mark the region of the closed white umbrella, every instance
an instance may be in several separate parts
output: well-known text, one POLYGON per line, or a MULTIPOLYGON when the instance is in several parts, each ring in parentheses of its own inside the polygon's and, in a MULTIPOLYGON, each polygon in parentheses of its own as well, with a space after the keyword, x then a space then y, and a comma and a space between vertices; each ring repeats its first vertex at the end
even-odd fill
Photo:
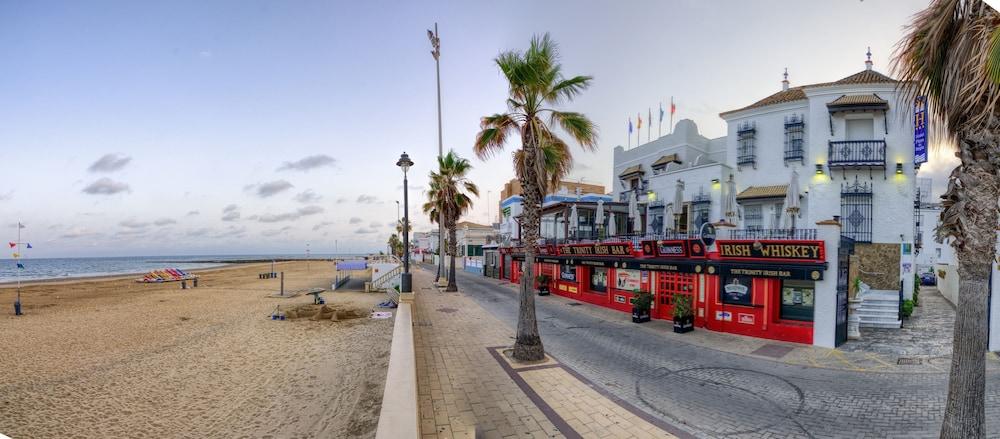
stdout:
POLYGON ((646 203, 646 227, 647 225, 646 233, 647 235, 651 234, 655 234, 656 231, 653 228, 654 218, 650 204, 646 203))
POLYGON ((674 230, 674 221, 675 223, 673 204, 666 205, 665 212, 663 222, 663 232, 665 235, 668 234, 674 230))
POLYGON ((725 218, 731 224, 736 225, 738 220, 739 213, 738 212, 738 205, 736 201, 736 191, 735 182, 731 173, 726 184, 726 196, 724 200, 723 210, 725 218))
POLYGON ((609 216, 608 225, 608 229, 607 236, 614 236, 617 234, 616 219, 615 221, 616 216, 614 212, 612 211, 609 216))
POLYGON ((595 226, 599 227, 603 225, 605 218, 604 204, 603 199, 598 199, 597 204, 594 221, 595 222, 595 226))
POLYGON ((579 222, 578 218, 578 214, 577 205, 573 204, 571 207, 569 218, 569 230, 571 234, 577 231, 579 222))
POLYGON ((629 210, 629 216, 633 221, 633 227, 632 231, 635 233, 641 232, 641 219, 639 213, 638 203, 635 195, 630 193, 629 210))
POLYGON ((800 211, 799 192, 799 177, 797 171, 793 170, 790 183, 786 192, 786 197, 784 202, 785 206, 785 211, 790 219, 790 227, 793 231, 795 228, 795 221, 800 211))
MULTIPOLYGON (((678 179, 675 186, 675 194, 673 206, 674 208, 674 216, 680 215, 683 211, 684 199, 684 194, 685 184, 683 180, 678 179)), ((679 227, 679 224, 675 226, 679 227)))

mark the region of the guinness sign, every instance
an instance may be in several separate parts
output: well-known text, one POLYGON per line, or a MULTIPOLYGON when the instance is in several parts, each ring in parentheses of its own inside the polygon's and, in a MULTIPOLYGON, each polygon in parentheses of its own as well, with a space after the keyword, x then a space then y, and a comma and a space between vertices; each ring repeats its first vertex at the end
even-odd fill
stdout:
POLYGON ((716 240, 716 231, 715 226, 708 222, 705 222, 702 226, 700 230, 700 240, 702 244, 706 247, 710 247, 716 240))
POLYGON ((720 257, 724 259, 742 259, 798 261, 825 261, 824 241, 719 241, 717 246, 720 257))

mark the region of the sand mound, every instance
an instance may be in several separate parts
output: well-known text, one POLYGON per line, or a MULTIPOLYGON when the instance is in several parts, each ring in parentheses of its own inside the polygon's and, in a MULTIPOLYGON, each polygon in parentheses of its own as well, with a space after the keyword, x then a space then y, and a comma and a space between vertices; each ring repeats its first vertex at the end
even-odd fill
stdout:
POLYGON ((361 318, 368 316, 368 311, 360 309, 328 304, 321 305, 309 304, 304 304, 284 311, 287 319, 291 320, 307 318, 312 321, 327 320, 337 321, 361 318))

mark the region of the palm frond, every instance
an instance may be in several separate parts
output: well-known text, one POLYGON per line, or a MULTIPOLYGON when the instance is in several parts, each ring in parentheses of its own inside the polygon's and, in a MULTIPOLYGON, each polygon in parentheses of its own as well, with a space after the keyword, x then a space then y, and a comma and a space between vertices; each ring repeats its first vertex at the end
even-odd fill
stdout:
POLYGON ((575 112, 570 112, 552 111, 550 117, 550 123, 556 124, 584 148, 590 151, 595 150, 597 146, 598 134, 596 125, 588 118, 581 113, 575 112))
POLYGON ((495 114, 491 116, 483 117, 481 121, 481 130, 477 135, 473 150, 477 157, 484 160, 489 158, 503 150, 507 140, 508 134, 518 129, 518 124, 510 114, 495 114))

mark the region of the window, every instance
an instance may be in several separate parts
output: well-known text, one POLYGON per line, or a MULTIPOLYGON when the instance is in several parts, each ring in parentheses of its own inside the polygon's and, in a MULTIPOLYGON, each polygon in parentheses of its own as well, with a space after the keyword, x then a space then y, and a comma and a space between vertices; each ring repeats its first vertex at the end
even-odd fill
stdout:
POLYGON ((763 229, 763 210, 761 205, 750 205, 748 206, 744 206, 744 221, 746 229, 763 229))
POLYGON ((846 128, 847 140, 874 140, 874 118, 864 118, 862 119, 850 119, 846 120, 846 128))
POLYGON ((737 128, 737 166, 748 165, 756 166, 755 145, 755 122, 745 121, 739 124, 737 128))
POLYGON ((842 184, 841 201, 841 221, 842 225, 841 232, 842 236, 851 238, 858 242, 868 243, 872 242, 872 221, 873 217, 872 188, 868 183, 860 183, 856 176, 854 184, 842 184))
POLYGON ((745 276, 728 276, 720 291, 721 299, 724 304, 728 304, 748 306, 752 306, 752 278, 745 276))
POLYGON ((482 245, 467 245, 466 255, 469 256, 483 256, 483 254, 482 245))
POLYGON ((666 165, 658 165, 653 167, 652 166, 653 174, 654 175, 660 175, 666 172, 666 165))
POLYGON ((935 250, 936 258, 940 259, 941 257, 941 249, 940 247, 936 247, 935 250))
POLYGON ((813 321, 814 311, 814 307, 815 287, 813 282, 784 280, 782 283, 780 312, 780 318, 786 320, 813 321))
POLYGON ((590 279, 590 291, 594 292, 603 293, 607 292, 607 280, 608 268, 596 268, 592 268, 590 279))
POLYGON ((785 143, 784 158, 786 161, 793 160, 797 160, 803 163, 804 157, 803 147, 804 143, 804 121, 802 115, 785 116, 784 128, 785 126, 785 143))

